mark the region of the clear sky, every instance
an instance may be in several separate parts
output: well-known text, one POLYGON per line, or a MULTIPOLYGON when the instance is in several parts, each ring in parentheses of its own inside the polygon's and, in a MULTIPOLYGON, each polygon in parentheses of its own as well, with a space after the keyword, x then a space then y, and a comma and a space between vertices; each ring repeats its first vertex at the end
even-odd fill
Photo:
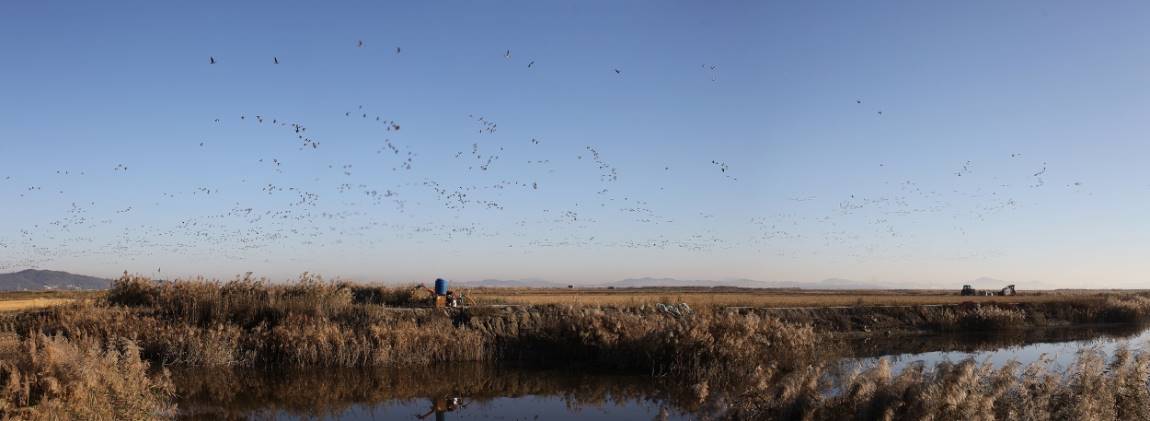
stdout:
POLYGON ((886 1, 850 2, 750 1, 582 1, 232 2, 3 2, 0 12, 0 271, 45 268, 109 276, 125 270, 168 277, 198 275, 225 277, 249 271, 279 279, 305 271, 372 281, 513 279, 533 278, 579 283, 645 276, 702 279, 748 278, 767 281, 814 281, 833 277, 902 285, 947 287, 985 275, 1029 287, 1145 287, 1150 251, 1150 3, 1143 1, 886 1))

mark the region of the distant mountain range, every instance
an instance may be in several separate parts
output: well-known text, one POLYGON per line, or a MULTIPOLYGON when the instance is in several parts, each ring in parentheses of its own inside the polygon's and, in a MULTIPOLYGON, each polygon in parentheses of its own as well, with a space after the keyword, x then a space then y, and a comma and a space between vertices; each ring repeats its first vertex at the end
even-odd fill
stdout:
POLYGON ((527 288, 565 288, 567 285, 536 279, 512 280, 485 279, 487 280, 468 282, 458 282, 454 284, 464 287, 488 287, 527 288))
MULTIPOLYGON (((642 278, 631 278, 618 281, 592 284, 578 284, 577 287, 604 287, 627 288, 666 287, 724 287, 747 288, 802 289, 891 289, 891 286, 876 283, 862 282, 836 278, 828 279, 817 282, 767 282, 741 278, 737 279, 717 280, 684 280, 673 278, 659 278, 646 277, 642 278)), ((537 279, 513 280, 505 280, 489 279, 480 281, 457 283, 462 287, 500 287, 523 288, 566 288, 568 284, 563 284, 537 279)))
MULTIPOLYGON (((711 287, 829 290, 932 288, 926 285, 893 285, 836 278, 825 279, 816 282, 772 281, 760 281, 742 278, 719 280, 688 280, 672 278, 643 277, 591 284, 576 284, 577 287, 649 288, 654 287, 711 287)), ((59 271, 37 270, 32 269, 13 273, 0 274, 0 291, 88 290, 105 289, 111 285, 111 280, 59 271)), ((481 281, 461 282, 453 282, 453 287, 474 288, 478 287, 533 288, 567 288, 568 284, 553 282, 541 279, 530 278, 517 280, 486 279, 481 281)), ((1003 280, 986 277, 982 277, 969 282, 977 288, 1001 288, 1011 283, 1003 280)), ((957 290, 961 285, 951 288, 957 290)))
POLYGON ((37 291, 60 290, 89 290, 106 289, 111 285, 111 280, 88 276, 72 274, 67 272, 29 269, 19 272, 0 274, 0 291, 37 291))

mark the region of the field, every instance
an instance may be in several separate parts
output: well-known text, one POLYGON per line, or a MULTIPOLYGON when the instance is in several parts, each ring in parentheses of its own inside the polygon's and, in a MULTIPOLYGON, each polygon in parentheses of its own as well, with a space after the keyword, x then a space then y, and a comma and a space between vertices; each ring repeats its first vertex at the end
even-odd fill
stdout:
MULTIPOLYGON (((957 291, 937 290, 826 290, 647 287, 610 289, 599 288, 558 289, 552 288, 484 288, 464 289, 482 305, 588 305, 628 307, 657 304, 686 303, 693 307, 738 307, 783 309, 787 308, 885 306, 954 305, 973 302, 982 304, 1045 303, 1071 301, 1102 301, 1109 295, 1135 293, 1139 291, 1095 290, 1058 290, 1022 291, 1014 296, 960 296, 957 291)), ((98 297, 105 293, 98 291, 49 291, 45 292, 0 292, 0 313, 44 308, 67 303, 78 299, 98 297)))
POLYGON ((1104 300, 1107 295, 1120 292, 1105 290, 1080 290, 1026 291, 1014 296, 961 296, 958 291, 930 290, 813 290, 779 289, 693 288, 546 289, 511 288, 479 288, 468 291, 481 303, 521 305, 546 305, 559 304, 625 306, 638 306, 659 303, 685 303, 694 307, 741 307, 764 308, 875 306, 952 305, 970 302, 979 303, 1039 303, 1104 300))
POLYGON ((29 310, 50 307, 71 302, 77 299, 95 297, 103 293, 96 291, 45 291, 27 292, 22 291, 18 292, 0 292, 0 313, 29 310))
POLYGON ((32 298, 30 299, 24 299, 6 300, 0 301, 0 312, 21 311, 49 307, 67 303, 72 301, 72 299, 62 298, 32 298))

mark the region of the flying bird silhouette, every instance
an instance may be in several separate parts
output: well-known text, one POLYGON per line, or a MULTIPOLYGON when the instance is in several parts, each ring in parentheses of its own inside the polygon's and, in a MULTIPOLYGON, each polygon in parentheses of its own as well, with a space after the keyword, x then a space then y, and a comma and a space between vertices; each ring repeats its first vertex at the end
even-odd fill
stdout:
POLYGON ((273 60, 274 64, 279 64, 278 57, 273 57, 273 60))
POLYGON ((209 59, 209 64, 215 64, 216 62, 214 58, 215 57, 210 56, 209 59))

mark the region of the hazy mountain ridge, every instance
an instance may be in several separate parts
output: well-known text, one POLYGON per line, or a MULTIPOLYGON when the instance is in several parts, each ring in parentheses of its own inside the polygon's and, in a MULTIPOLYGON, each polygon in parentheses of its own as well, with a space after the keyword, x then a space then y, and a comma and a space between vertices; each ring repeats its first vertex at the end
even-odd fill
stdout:
POLYGON ((497 288, 501 287, 512 288, 566 288, 567 284, 562 284, 536 279, 510 280, 487 279, 479 281, 466 281, 455 283, 462 287, 488 287, 497 288))
MULTIPOLYGON (((830 278, 814 282, 780 281, 761 281, 744 278, 735 278, 719 280, 683 279, 666 277, 640 277, 607 282, 567 284, 537 278, 515 279, 486 279, 478 281, 451 281, 452 288, 566 288, 570 285, 580 288, 647 288, 658 287, 747 288, 829 290, 906 289, 960 289, 961 284, 950 286, 924 283, 888 284, 837 278, 830 278)), ((0 274, 0 291, 91 290, 110 288, 112 280, 60 271, 30 269, 17 272, 0 274)), ((967 282, 977 288, 999 289, 1013 282, 984 276, 967 282)), ((1026 282, 1032 290, 1037 285, 1050 287, 1038 282, 1026 282)))
POLYGON ((67 272, 29 269, 17 272, 0 274, 0 291, 37 291, 60 290, 90 290, 105 289, 110 286, 111 280, 91 276, 72 274, 67 272))

